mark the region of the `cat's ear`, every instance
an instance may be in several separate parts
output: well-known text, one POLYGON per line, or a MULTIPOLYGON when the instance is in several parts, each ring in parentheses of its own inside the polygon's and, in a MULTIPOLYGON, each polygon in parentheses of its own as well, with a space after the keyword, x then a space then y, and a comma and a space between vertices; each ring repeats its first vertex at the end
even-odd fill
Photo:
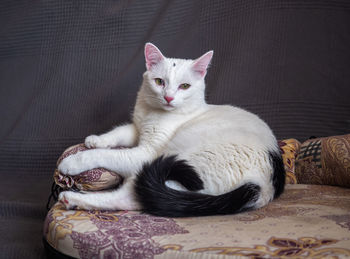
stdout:
POLYGON ((194 61, 192 67, 193 71, 200 74, 203 78, 206 75, 207 71, 207 69, 211 61, 214 51, 210 50, 212 51, 209 51, 194 61))
POLYGON ((154 66, 164 59, 164 57, 160 50, 154 45, 151 43, 146 43, 145 45, 145 49, 144 53, 145 53, 146 66, 147 70, 149 70, 154 66))

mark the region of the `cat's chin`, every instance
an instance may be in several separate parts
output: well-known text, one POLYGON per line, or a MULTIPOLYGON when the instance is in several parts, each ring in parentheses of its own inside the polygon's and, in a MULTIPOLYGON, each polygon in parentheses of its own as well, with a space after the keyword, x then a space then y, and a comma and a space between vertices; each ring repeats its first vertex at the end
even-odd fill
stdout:
POLYGON ((170 111, 175 109, 176 107, 172 105, 168 104, 164 104, 163 106, 162 104, 162 108, 167 111, 170 111))

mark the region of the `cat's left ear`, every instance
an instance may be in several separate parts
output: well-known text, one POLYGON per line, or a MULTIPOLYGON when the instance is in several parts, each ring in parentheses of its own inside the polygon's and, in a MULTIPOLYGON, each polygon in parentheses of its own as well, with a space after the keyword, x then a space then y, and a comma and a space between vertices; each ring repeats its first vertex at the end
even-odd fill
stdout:
POLYGON ((154 45, 151 43, 146 43, 145 46, 145 54, 146 66, 147 70, 149 70, 154 66, 156 65, 164 59, 164 57, 160 50, 154 45))
POLYGON ((205 77, 209 65, 213 56, 214 51, 212 50, 210 51, 209 51, 194 61, 192 67, 193 71, 200 74, 203 77, 205 77))

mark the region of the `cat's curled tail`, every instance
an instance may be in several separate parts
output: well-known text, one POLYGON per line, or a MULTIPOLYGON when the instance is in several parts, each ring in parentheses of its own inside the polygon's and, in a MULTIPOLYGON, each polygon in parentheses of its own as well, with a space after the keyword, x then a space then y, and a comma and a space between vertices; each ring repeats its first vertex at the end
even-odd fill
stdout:
POLYGON ((255 203, 259 197, 260 191, 260 186, 252 183, 247 183, 225 194, 215 196, 194 192, 203 189, 203 183, 194 169, 183 160, 177 160, 175 156, 168 157, 161 157, 157 159, 150 164, 145 165, 137 177, 135 184, 135 190, 136 196, 144 212, 160 216, 178 217, 211 215, 220 214, 232 214, 248 210, 254 208, 255 203), (190 191, 179 191, 168 187, 165 183, 168 180, 176 180, 190 191))

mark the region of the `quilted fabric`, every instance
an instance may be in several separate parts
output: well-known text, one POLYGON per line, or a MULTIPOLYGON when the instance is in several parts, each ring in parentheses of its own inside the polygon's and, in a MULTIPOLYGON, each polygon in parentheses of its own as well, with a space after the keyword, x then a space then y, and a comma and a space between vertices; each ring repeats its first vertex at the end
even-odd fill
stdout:
POLYGON ((79 258, 220 258, 224 255, 246 255, 259 257, 306 256, 311 258, 335 256, 341 258, 350 256, 350 189, 328 186, 295 184, 287 186, 285 193, 278 199, 270 203, 267 207, 257 210, 235 215, 185 218, 170 218, 156 217, 132 211, 66 211, 59 202, 51 209, 46 218, 44 230, 44 237, 53 248, 64 254, 79 258))
POLYGON ((314 184, 321 184, 350 187, 350 134, 345 135, 306 140, 300 147, 300 152, 297 157, 295 172, 299 183, 314 184))

